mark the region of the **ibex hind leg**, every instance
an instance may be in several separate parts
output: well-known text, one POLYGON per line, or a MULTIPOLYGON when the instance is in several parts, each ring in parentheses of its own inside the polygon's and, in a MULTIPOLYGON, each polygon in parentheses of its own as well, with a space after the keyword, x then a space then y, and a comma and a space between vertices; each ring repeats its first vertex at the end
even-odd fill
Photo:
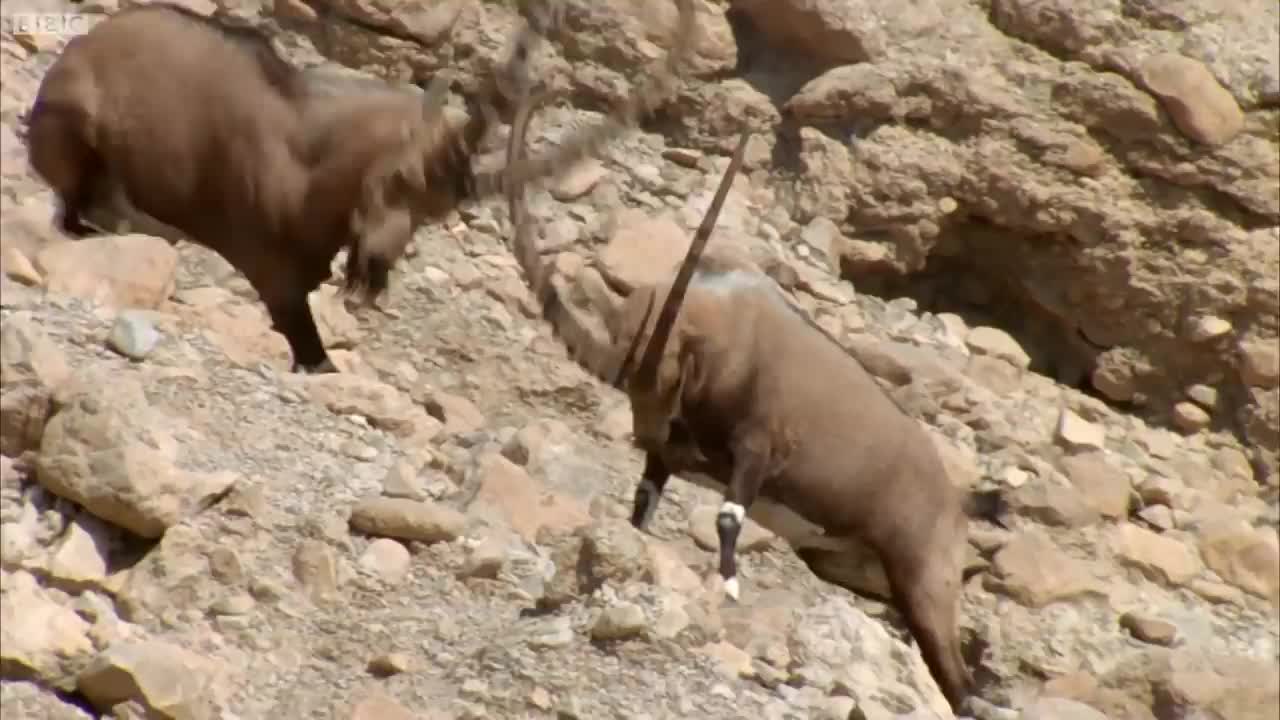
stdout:
MULTIPOLYGON (((895 602, 932 676, 955 713, 962 712, 974 688, 973 679, 965 663, 961 649, 957 620, 960 589, 960 565, 951 554, 964 550, 962 542, 952 549, 929 548, 922 552, 911 553, 911 558, 900 555, 890 558, 881 556, 895 602)), ((903 552, 904 548, 896 548, 889 553, 903 552)))

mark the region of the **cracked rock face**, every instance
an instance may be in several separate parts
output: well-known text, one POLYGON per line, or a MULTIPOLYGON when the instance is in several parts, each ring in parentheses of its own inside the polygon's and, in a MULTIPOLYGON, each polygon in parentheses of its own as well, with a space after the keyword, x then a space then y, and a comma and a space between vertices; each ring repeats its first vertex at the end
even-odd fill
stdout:
MULTIPOLYGON (((543 252, 576 311, 596 327, 627 292, 671 272, 706 209, 743 123, 755 132, 708 249, 709 267, 767 274, 927 429, 956 485, 1000 494, 999 523, 971 520, 960 623, 970 665, 999 718, 1269 718, 1280 714, 1280 549, 1280 228, 1280 65, 1274 1, 926 0, 901 13, 864 0, 697 1, 701 29, 690 73, 653 123, 530 190, 543 252)), ((348 306, 335 278, 308 298, 339 374, 293 376, 286 346, 244 278, 211 251, 138 233, 71 242, 52 223, 58 202, 27 166, 24 116, 65 37, 16 32, 0 27, 0 224, 0 702, 6 716, 49 718, 742 718, 950 718, 946 704, 885 595, 884 571, 873 556, 800 557, 773 533, 749 521, 739 544, 740 602, 728 602, 715 571, 717 494, 673 478, 646 533, 628 525, 641 467, 625 397, 586 376, 546 327, 509 250, 505 202, 480 202, 422 229, 393 274, 386 315, 348 306)), ((194 0, 195 13, 263 28, 323 98, 449 72, 468 93, 504 51, 520 3, 194 0)), ((674 3, 567 0, 533 71, 570 101, 538 112, 529 131, 535 153, 599 118, 669 46, 674 3)), ((14 0, 5 11, 113 13, 123 3, 14 0)), ((498 127, 476 163, 499 164, 505 127, 498 127)))

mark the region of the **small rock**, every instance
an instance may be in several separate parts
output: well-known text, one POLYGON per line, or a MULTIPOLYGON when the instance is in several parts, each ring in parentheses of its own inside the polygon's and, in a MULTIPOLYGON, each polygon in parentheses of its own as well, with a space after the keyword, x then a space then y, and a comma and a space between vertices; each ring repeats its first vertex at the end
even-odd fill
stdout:
POLYGON ((991 356, 1005 360, 1021 370, 1030 367, 1030 357, 1016 340, 1003 330, 986 326, 979 326, 971 329, 965 339, 965 343, 972 353, 991 356))
POLYGON ((594 428, 597 433, 611 440, 621 440, 630 436, 633 431, 633 419, 630 407, 625 403, 619 403, 604 412, 598 423, 594 428))
POLYGON ((217 497, 224 495, 239 478, 232 472, 200 473, 183 469, 177 461, 179 444, 169 432, 176 420, 151 409, 138 381, 115 379, 109 382, 90 376, 65 391, 63 405, 46 425, 37 462, 37 479, 53 493, 76 502, 95 515, 145 538, 158 538, 170 527, 209 505, 217 497))
POLYGON ((669 147, 663 150, 662 157, 682 166, 690 168, 696 168, 699 161, 703 156, 701 152, 695 149, 669 147))
POLYGON ((1061 412, 1057 425, 1056 434, 1060 443, 1069 448, 1078 449, 1104 449, 1106 439, 1106 430, 1103 425, 1087 421, 1071 410, 1064 408, 1061 412))
POLYGON ((598 159, 588 157, 582 160, 560 174, 554 181, 550 189, 550 193, 553 198, 561 202, 573 201, 591 191, 609 172, 598 159))
POLYGON ((1023 381, 1019 370, 1008 362, 991 356, 973 354, 969 356, 965 370, 966 375, 980 385, 1001 396, 1006 396, 1021 389, 1023 381))
POLYGON ((1255 528, 1243 519, 1224 518, 1212 521, 1201 528, 1200 551, 1206 565, 1227 582, 1251 594, 1267 599, 1275 606, 1280 607, 1280 542, 1274 529, 1255 528))
POLYGON ((1177 634, 1177 627, 1169 622, 1134 612, 1125 612, 1120 619, 1120 625, 1138 639, 1147 643, 1164 646, 1172 646, 1177 634))
POLYGON ((505 563, 507 555, 507 544, 495 537, 486 537, 480 542, 471 547, 468 552, 461 573, 462 577, 473 577, 493 579, 497 577, 505 563))
POLYGON ((545 711, 549 711, 554 707, 553 700, 549 692, 541 687, 535 687, 529 696, 529 701, 533 706, 545 711))
POLYGON ((1201 316, 1192 321, 1188 333, 1189 339, 1198 343, 1207 341, 1224 336, 1233 330, 1233 325, 1225 319, 1215 316, 1201 316))
POLYGON ((76 586, 102 583, 106 578, 108 570, 108 557, 111 544, 110 526, 89 513, 79 513, 68 525, 59 544, 53 549, 47 565, 50 574, 66 583, 76 586))
POLYGON ((425 483, 412 463, 403 460, 396 463, 389 469, 382 482, 382 491, 385 496, 419 501, 428 499, 425 483))
POLYGON ((89 664, 77 677, 77 688, 96 708, 105 713, 118 704, 135 701, 155 717, 174 718, 207 717, 212 669, 208 660, 182 647, 160 640, 116 642, 89 664))
POLYGON ((1132 368, 1127 365, 1100 363, 1093 371, 1091 375, 1091 382, 1094 389, 1110 400, 1117 402, 1128 402, 1132 400, 1137 389, 1136 383, 1132 372, 1132 368))
POLYGON ((1041 530, 1027 530, 1016 535, 992 558, 994 575, 990 575, 991 589, 1003 592, 1027 607, 1037 608, 1090 593, 1099 594, 1103 591, 1086 564, 1067 555, 1041 530))
POLYGON ((677 636, 690 625, 692 621, 682 602, 672 602, 665 604, 654 624, 654 631, 657 637, 669 639, 677 636))
POLYGON ((541 528, 570 529, 584 525, 592 519, 588 510, 580 500, 572 496, 551 491, 536 480, 523 468, 513 463, 499 452, 485 452, 477 459, 472 476, 466 481, 480 487, 467 511, 472 515, 486 513, 516 530, 525 540, 533 542, 541 528))
POLYGON ((591 628, 591 636, 597 640, 622 640, 638 636, 644 633, 649 624, 642 608, 632 603, 622 602, 606 608, 599 616, 591 628))
POLYGON ((15 247, 5 248, 3 262, 5 275, 22 284, 34 287, 40 286, 44 280, 25 253, 15 247))
POLYGON ((1104 517, 1113 518, 1124 518, 1128 516, 1131 491, 1130 482, 1127 474, 1109 463, 1102 452, 1089 452, 1062 458, 1062 470, 1080 493, 1085 502, 1104 517))
POLYGON ((1057 482, 1051 479, 1036 479, 1006 496, 1010 509, 1022 516, 1050 526, 1078 528, 1096 524, 1101 518, 1099 513, 1076 486, 1057 482))
POLYGON ((834 269, 838 268, 834 263, 839 259, 837 251, 844 248, 845 239, 835 222, 825 216, 818 216, 813 219, 798 232, 798 238, 800 242, 818 255, 818 260, 823 264, 829 264, 834 269))
POLYGON ((131 359, 141 360, 151 353, 160 340, 160 334, 151 319, 139 312, 125 311, 118 315, 112 327, 108 341, 110 348, 131 359))
POLYGON ((1160 429, 1146 428, 1144 432, 1137 433, 1135 437, 1136 442, 1155 458, 1166 459, 1173 457, 1178 445, 1177 436, 1172 432, 1160 429))
POLYGON ((1137 488, 1139 495, 1143 502, 1149 505, 1164 505, 1174 509, 1185 510, 1188 506, 1187 501, 1189 490, 1178 481, 1168 477, 1153 475, 1144 480, 1137 488))
POLYGON ((431 543, 452 541, 462 534, 466 525, 466 517, 457 511, 430 501, 414 501, 401 498, 376 497, 364 499, 353 508, 349 521, 351 527, 355 530, 370 535, 431 543))
POLYGON ((411 559, 408 549, 401 543, 395 540, 387 538, 379 538, 369 544, 359 561, 360 566, 370 570, 388 584, 397 584, 403 580, 409 571, 411 559))
POLYGON ((250 613, 256 604, 256 600, 246 592, 239 592, 215 602, 210 609, 215 615, 228 616, 241 616, 250 613))
POLYGON ((1026 484, 1030 477, 1028 472, 1015 466, 1008 466, 1000 473, 1000 478, 1008 487, 1016 489, 1026 484))
POLYGON ((1212 410, 1217 403, 1218 397, 1218 393, 1217 389, 1207 385, 1201 384, 1197 384, 1190 386, 1187 390, 1187 394, 1188 398, 1207 410, 1212 410))
POLYGON ((1041 697, 1029 705, 1023 707, 1017 716, 1017 720, 1108 720, 1108 716, 1090 706, 1080 702, 1068 699, 1055 697, 1041 697))
POLYGON ((616 285, 625 293, 635 287, 658 282, 669 278, 687 251, 692 238, 668 213, 654 216, 637 209, 624 209, 616 214, 608 243, 598 256, 599 270, 611 285, 616 285))
POLYGON ((465 435, 481 429, 485 426, 485 416, 469 399, 448 393, 440 392, 426 402, 426 410, 434 417, 444 423, 444 430, 451 435, 465 435))
POLYGON ((749 654, 731 643, 724 641, 718 641, 703 646, 697 651, 714 659, 719 670, 728 678, 748 677, 753 674, 752 660, 749 654))
POLYGON ((397 652, 390 652, 375 656, 369 662, 367 668, 371 674, 381 677, 386 677, 410 671, 412 667, 412 661, 407 655, 397 652))
POLYGON ((32 575, 21 571, 6 577, 4 592, 0 594, 0 661, 6 669, 6 674, 23 670, 60 682, 71 669, 69 665, 80 663, 94 652, 94 647, 89 637, 90 625, 70 608, 59 604, 41 589, 32 575))
POLYGON ((526 637, 526 642, 531 649, 551 649, 562 648, 572 644, 575 638, 574 632, 569 619, 565 617, 554 617, 547 621, 537 624, 526 637))
POLYGON ((1172 410, 1172 421, 1181 430, 1188 433, 1198 432, 1208 427, 1212 419, 1206 411, 1192 402, 1184 401, 1175 404, 1172 410))
POLYGON ((1121 562, 1137 568, 1151 579, 1171 585, 1183 585, 1199 575, 1202 569, 1202 563, 1194 551, 1183 543, 1129 523, 1122 523, 1113 530, 1112 547, 1121 562))
POLYGON ((178 258, 178 252, 167 240, 150 235, 133 234, 94 236, 49 244, 36 255, 35 262, 38 270, 44 274, 47 291, 73 296, 113 307, 155 309, 171 295, 174 289, 178 258))
POLYGON ((681 559, 678 552, 659 540, 648 543, 651 582, 656 586, 687 595, 695 594, 702 586, 701 578, 681 559))
MULTIPOLYGON (((283 20, 307 23, 316 21, 318 17, 317 11, 301 0, 275 0, 273 7, 276 15, 283 20)), ((354 716, 351 720, 358 720, 354 716)), ((370 715, 370 720, 375 716, 370 715)))
POLYGON ((331 349, 350 349, 358 342, 362 334, 359 322, 347 307, 349 302, 354 302, 351 298, 344 297, 340 289, 332 285, 325 284, 308 295, 308 303, 324 346, 331 349))
MULTIPOLYGON (((364 698, 351 709, 349 720, 418 720, 418 716, 381 692, 376 692, 364 698)), ((309 10, 309 6, 304 6, 309 10)))
POLYGON ((1163 531, 1176 528, 1172 510, 1168 507, 1164 505, 1151 505, 1139 511, 1138 516, 1150 524, 1158 530, 1163 531))
POLYGON ((338 586, 337 558, 333 549, 322 541, 308 539, 302 541, 294 552, 292 560, 292 569, 294 576, 306 589, 313 599, 327 598, 336 594, 338 586))
POLYGON ((1178 53, 1167 52, 1152 56, 1143 62, 1140 69, 1141 80, 1149 91, 1159 99, 1179 130, 1190 139, 1211 146, 1225 144, 1237 135, 1244 126, 1244 115, 1232 94, 1222 86, 1203 63, 1178 53))
POLYGON ((1228 490, 1218 496, 1224 500, 1232 500, 1237 491, 1250 494, 1257 490, 1254 480, 1254 472, 1247 455, 1238 449, 1229 447, 1223 447, 1215 451, 1209 460, 1212 467, 1221 473, 1226 480, 1225 484, 1228 490))
MULTIPOLYGON (((840 695, 823 698, 816 709, 818 720, 849 720, 857 706, 857 702, 851 697, 840 695)), ((928 718, 930 714, 921 715, 921 720, 928 718)), ((923 709, 919 710, 923 713, 928 713, 923 709)))
POLYGON ((1268 341, 1256 340, 1241 342, 1238 347, 1240 364, 1239 371, 1242 380, 1246 385, 1270 389, 1280 385, 1280 346, 1275 338, 1268 341))
POLYGON ((316 375, 306 374, 289 374, 285 381, 291 388, 304 393, 314 402, 328 408, 330 412, 341 415, 362 415, 375 427, 386 430, 400 438, 411 438, 416 441, 425 442, 436 436, 442 428, 442 423, 394 387, 377 380, 350 373, 342 372, 316 375))
POLYGON ((1212 603, 1223 604, 1242 605, 1244 601, 1243 593, 1238 588, 1219 582, 1198 578, 1188 584, 1189 589, 1197 595, 1212 603))

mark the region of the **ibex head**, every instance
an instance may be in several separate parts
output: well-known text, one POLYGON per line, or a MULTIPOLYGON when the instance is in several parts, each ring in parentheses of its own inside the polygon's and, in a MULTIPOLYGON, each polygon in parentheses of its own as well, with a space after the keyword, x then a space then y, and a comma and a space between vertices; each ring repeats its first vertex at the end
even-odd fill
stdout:
POLYGON ((618 338, 632 338, 613 381, 616 386, 624 386, 631 401, 635 442, 643 449, 655 451, 668 443, 672 421, 679 416, 679 407, 686 383, 693 369, 688 359, 694 348, 676 321, 695 269, 717 221, 721 209, 743 160, 750 132, 744 130, 714 197, 667 292, 653 324, 651 334, 646 332, 654 307, 662 293, 662 285, 640 291, 648 296, 627 303, 621 311, 618 338), (646 333, 648 338, 638 366, 633 373, 630 367, 646 333))

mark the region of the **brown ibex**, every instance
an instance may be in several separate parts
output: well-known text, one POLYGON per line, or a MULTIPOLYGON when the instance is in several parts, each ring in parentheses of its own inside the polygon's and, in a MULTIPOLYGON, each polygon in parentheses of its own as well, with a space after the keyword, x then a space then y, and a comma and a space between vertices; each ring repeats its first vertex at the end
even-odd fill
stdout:
MULTIPOLYGON (((46 73, 27 121, 30 165, 59 195, 62 229, 77 237, 92 231, 81 218, 106 196, 220 254, 249 280, 292 350, 294 371, 333 372, 306 297, 330 275, 330 262, 342 247, 348 250, 345 285, 372 303, 387 287, 388 275, 421 223, 439 219, 463 202, 500 194, 506 169, 473 173, 471 159, 495 119, 502 77, 495 72, 471 101, 465 122, 445 123, 440 74, 421 103, 389 93, 336 100, 310 97, 300 71, 278 56, 266 37, 251 29, 232 29, 178 6, 159 3, 122 10, 71 41, 46 73)), ((694 41, 694 0, 676 0, 681 14, 665 66, 599 125, 583 129, 546 154, 509 170, 519 182, 555 173, 634 126, 663 98, 694 41)), ((517 38, 508 66, 525 63, 535 34, 527 25, 517 38)))
MULTIPOLYGON (((975 500, 951 482, 931 438, 880 387, 854 356, 791 304, 768 276, 748 271, 710 272, 695 268, 744 153, 747 135, 742 136, 713 200, 673 281, 635 289, 618 308, 605 311, 611 338, 599 338, 551 279, 551 269, 540 260, 522 186, 513 182, 507 189, 515 255, 544 316, 574 359, 593 375, 626 392, 632 408, 635 444, 645 453, 644 471, 635 492, 632 524, 645 528, 672 473, 723 493, 724 501, 718 515, 719 569, 727 595, 738 598, 736 544, 744 517, 748 515, 787 540, 798 551, 860 556, 863 542, 875 551, 885 572, 895 602, 944 696, 957 711, 972 693, 973 681, 961 652, 958 616, 969 512, 979 512, 975 500)), ((532 102, 518 108, 508 149, 508 165, 518 163, 532 102)))

